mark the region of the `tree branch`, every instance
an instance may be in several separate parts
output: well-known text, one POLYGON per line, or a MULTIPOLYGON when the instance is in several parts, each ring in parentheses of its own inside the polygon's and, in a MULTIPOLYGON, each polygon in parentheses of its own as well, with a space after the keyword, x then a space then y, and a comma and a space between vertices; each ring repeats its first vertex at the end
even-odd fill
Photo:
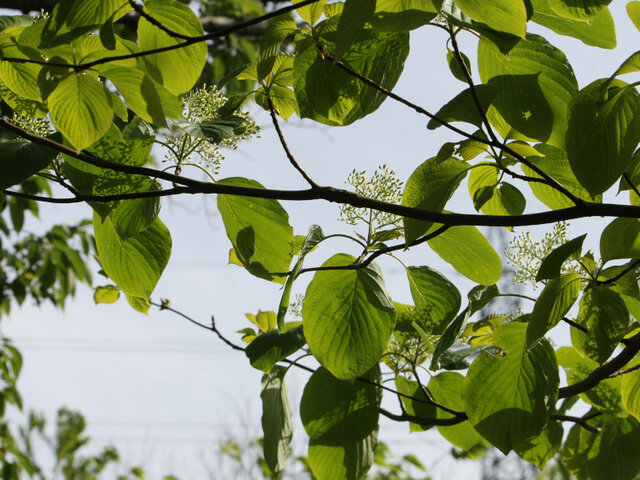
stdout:
POLYGON ((289 161, 292 165, 310 185, 312 189, 319 187, 300 166, 291 152, 280 128, 279 122, 278 122, 275 109, 271 97, 267 93, 267 98, 271 119, 282 147, 289 161))
POLYGON ((587 423, 587 421, 594 417, 593 416, 587 417, 579 417, 567 415, 557 414, 550 414, 550 420, 563 421, 568 421, 573 422, 579 425, 583 428, 591 432, 596 433, 600 433, 600 428, 592 426, 587 423))
POLYGON ((603 380, 614 374, 630 362, 640 350, 640 333, 639 333, 626 340, 624 349, 619 354, 610 361, 602 365, 594 370, 584 379, 571 385, 559 389, 558 398, 567 398, 585 392, 599 384, 603 380))

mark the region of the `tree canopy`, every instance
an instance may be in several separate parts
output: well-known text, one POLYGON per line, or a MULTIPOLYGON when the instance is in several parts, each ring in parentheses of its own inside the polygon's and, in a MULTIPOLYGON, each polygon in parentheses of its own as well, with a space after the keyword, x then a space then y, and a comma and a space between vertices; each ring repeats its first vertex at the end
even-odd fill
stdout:
MULTIPOLYGON (((633 75, 640 71, 640 50, 604 77, 582 88, 565 54, 541 35, 527 32, 531 23, 582 41, 584 49, 616 47, 615 25, 606 0, 347 0, 333 4, 318 0, 249 9, 241 20, 208 28, 188 6, 175 0, 60 0, 49 13, 0 17, 0 95, 3 101, 0 183, 2 190, 0 301, 4 314, 27 297, 62 306, 78 281, 92 284, 89 260, 93 253, 110 284, 95 287, 95 303, 113 303, 123 294, 133 309, 146 314, 152 306, 181 315, 213 333, 263 374, 261 394, 264 460, 273 477, 279 477, 290 454, 293 415, 286 387, 287 371, 298 367, 311 373, 301 398, 299 415, 308 437, 308 466, 318 480, 364 478, 374 461, 380 416, 409 424, 412 432, 436 428, 445 440, 469 457, 478 457, 492 445, 505 454, 512 451, 541 469, 553 458, 577 479, 635 479, 640 472, 640 356, 640 152, 640 97, 633 75), (215 322, 200 323, 153 292, 171 257, 171 233, 161 220, 160 197, 194 194, 214 195, 230 245, 229 260, 253 276, 283 286, 269 310, 248 316, 254 327, 243 330, 242 345, 222 335, 215 322), (350 125, 375 112, 385 102, 398 102, 426 119, 429 130, 448 129, 458 140, 444 143, 406 179, 398 179, 389 163, 369 175, 354 170, 345 189, 316 182, 289 148, 280 123, 296 116, 334 127, 350 125), (234 148, 259 130, 242 106, 251 101, 268 112, 285 157, 307 185, 305 189, 273 189, 250 177, 220 177, 221 147, 234 148), (393 92, 409 53, 410 31, 437 28, 447 37, 442 47, 453 78, 461 82, 460 93, 433 112, 393 92), (505 228, 547 225, 549 235, 539 244, 524 235, 508 247, 507 256, 518 268, 518 279, 542 286, 535 298, 496 286, 505 274, 500 254, 478 227, 505 228), (60 204, 87 203, 93 209, 92 221, 56 226, 42 236, 21 232, 26 211, 36 212, 41 202, 60 204), (317 224, 293 225, 281 201, 314 201, 337 203, 348 230, 331 232, 317 224), (450 279, 427 264, 406 265, 402 252, 422 244, 476 285, 465 296, 450 279), (406 272, 413 304, 398 304, 388 293, 378 258, 394 257, 406 272), (564 220, 606 216, 597 252, 583 251, 584 235, 567 239, 564 220), (319 244, 338 236, 350 239, 358 253, 335 250, 322 259, 310 255, 319 244), (454 193, 467 190, 475 211, 448 211, 454 193), (558 346, 547 338, 560 322, 571 325, 571 342, 558 346), (477 40, 477 65, 472 65, 457 41, 464 35, 477 40), (522 311, 500 311, 499 299, 511 296, 525 299, 522 311), (312 278, 301 300, 292 298, 293 285, 302 274, 312 278), (258 26, 259 39, 252 49, 236 35, 258 26), (397 413, 381 406, 383 396, 398 398, 397 413), (169 167, 158 166, 151 151, 162 152, 169 167), (533 196, 546 208, 526 207, 533 196), (196 179, 191 173, 205 171, 208 181, 196 179)), ((1 352, 3 382, 1 401, 21 405, 15 382, 21 365, 19 354, 7 340, 1 352)), ((7 479, 34 472, 6 425, 2 437, 7 479)), ((629 19, 640 29, 640 1, 627 3, 629 19)))

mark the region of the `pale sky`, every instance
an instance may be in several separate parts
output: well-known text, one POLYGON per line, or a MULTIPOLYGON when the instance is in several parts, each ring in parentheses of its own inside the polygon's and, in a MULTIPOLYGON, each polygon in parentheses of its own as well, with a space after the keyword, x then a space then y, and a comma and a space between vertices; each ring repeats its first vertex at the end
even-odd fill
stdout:
MULTIPOLYGON (((226 440, 260 437, 260 372, 252 368, 244 356, 228 349, 214 335, 194 327, 173 314, 152 308, 148 318, 132 310, 122 298, 116 305, 93 305, 92 291, 82 287, 63 313, 48 306, 16 308, 2 324, 2 334, 14 339, 26 359, 19 385, 27 409, 43 411, 51 421, 58 407, 66 406, 84 413, 95 444, 112 443, 118 447, 125 465, 140 465, 149 470, 149 479, 174 472, 181 480, 203 478, 206 459, 213 463, 215 445, 226 440)), ((243 314, 276 309, 280 297, 279 286, 251 276, 239 267, 226 265, 230 246, 215 207, 215 196, 164 199, 160 216, 172 232, 173 246, 172 256, 152 299, 169 298, 173 307, 206 324, 214 314, 220 329, 233 341, 240 342, 235 331, 250 325, 243 314)), ((388 99, 377 112, 349 127, 331 128, 293 118, 283 126, 289 145, 301 165, 319 183, 341 187, 352 168, 372 173, 379 164, 389 164, 404 181, 423 160, 436 154, 441 144, 455 138, 442 128, 435 131, 426 130, 428 119, 388 99)), ((445 59, 445 33, 435 28, 412 33, 411 53, 395 92, 433 112, 466 87, 449 74, 445 59)), ((266 126, 260 139, 240 143, 237 151, 227 153, 221 176, 247 176, 273 188, 297 188, 305 186, 282 152, 266 112, 256 112, 255 121, 266 126)), ((581 42, 533 27, 568 55, 581 87, 598 78, 609 76, 633 51, 640 34, 626 17, 625 2, 616 1, 610 6, 616 20, 619 47, 612 51, 583 46, 581 42)), ((409 435, 408 425, 383 421, 380 436, 397 453, 416 453, 435 479, 478 477, 479 464, 446 458, 449 447, 435 431, 409 435)), ((336 223, 338 207, 325 202, 301 203, 285 202, 295 234, 305 234, 310 223, 320 224, 326 233, 351 232, 354 228, 336 223)), ((411 264, 433 266, 457 284, 464 298, 470 285, 424 246, 402 256, 411 264)), ((393 300, 407 303, 411 301, 404 273, 396 262, 380 262, 393 300)), ((63 222, 91 215, 89 206, 41 206, 42 222, 63 222)), ((294 413, 298 446, 304 442, 296 408, 308 375, 292 371, 286 378, 294 413)), ((318 265, 336 252, 356 253, 351 244, 332 239, 307 258, 306 266, 318 265)), ((465 186, 447 209, 472 211, 465 186)), ((463 36, 462 47, 476 72, 474 45, 469 34, 463 36)), ((572 222, 570 237, 587 231, 588 222, 572 222)), ((296 281, 295 293, 303 292, 310 275, 296 281)), ((544 208, 528 194, 528 212, 544 208)), ((588 238, 588 248, 596 248, 599 233, 588 238)), ((111 283, 96 275, 94 286, 111 283)), ((397 410, 395 399, 387 399, 390 408, 397 410)), ((34 221, 25 228, 40 230, 34 221)))

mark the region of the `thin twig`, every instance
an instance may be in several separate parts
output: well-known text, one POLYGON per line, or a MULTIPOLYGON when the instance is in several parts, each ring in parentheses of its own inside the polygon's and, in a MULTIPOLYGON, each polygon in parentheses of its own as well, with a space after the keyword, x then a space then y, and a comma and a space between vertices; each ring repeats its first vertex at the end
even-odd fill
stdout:
POLYGON ((614 378, 614 377, 627 374, 639 369, 640 369, 640 363, 639 363, 634 366, 611 374, 606 378, 614 378))
POLYGON ((561 320, 566 323, 572 327, 577 329, 587 334, 589 333, 589 329, 585 326, 581 325, 574 321, 564 316, 561 320))
POLYGON ((312 189, 318 188, 318 184, 310 178, 308 174, 303 170, 291 152, 281 130, 273 103, 271 97, 267 94, 267 100, 271 118, 281 145, 289 161, 292 165, 310 185, 312 189))
POLYGON ((561 421, 568 421, 573 422, 579 425, 583 428, 591 432, 596 433, 600 433, 600 428, 592 426, 587 423, 588 418, 584 417, 579 417, 567 415, 559 414, 551 414, 549 418, 552 420, 561 421))
POLYGON ((633 183, 630 177, 627 172, 623 172, 622 176, 623 178, 628 184, 637 196, 640 197, 640 192, 636 186, 633 183))
POLYGON ((611 278, 606 280, 596 280, 595 284, 602 285, 607 285, 614 284, 615 282, 634 270, 640 263, 640 259, 637 259, 618 274, 611 278))

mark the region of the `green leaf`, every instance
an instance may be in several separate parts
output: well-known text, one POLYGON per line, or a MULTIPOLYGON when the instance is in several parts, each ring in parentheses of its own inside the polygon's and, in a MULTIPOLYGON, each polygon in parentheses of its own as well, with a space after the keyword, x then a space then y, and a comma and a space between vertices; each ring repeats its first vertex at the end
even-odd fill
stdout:
POLYGON ((340 60, 345 52, 357 39, 365 25, 376 9, 376 0, 346 0, 344 6, 343 10, 339 18, 335 39, 335 51, 334 55, 336 59, 340 60))
POLYGON ((246 312, 245 316, 260 329, 261 332, 268 332, 274 330, 276 326, 277 322, 277 317, 275 313, 270 311, 260 311, 255 315, 247 313, 246 312))
POLYGON ((58 151, 20 139, 0 142, 0 191, 12 186, 19 184, 39 171, 47 167, 52 160, 58 155, 58 151))
POLYGON ((589 425, 602 430, 596 433, 585 429, 578 425, 574 425, 570 431, 563 448, 562 457, 563 462, 569 471, 579 479, 600 480, 631 480, 636 478, 640 467, 640 457, 637 453, 637 446, 640 442, 640 424, 633 417, 618 418, 608 414, 604 414, 589 421, 589 425))
MULTIPOLYGON (((554 179, 572 193, 578 197, 587 201, 602 202, 602 197, 600 194, 593 197, 582 187, 570 168, 566 154, 563 149, 544 144, 538 144, 535 149, 540 152, 540 156, 532 156, 526 158, 554 179)), ((574 203, 563 194, 554 188, 539 182, 529 182, 529 186, 536 197, 546 205, 553 209, 568 208, 574 206, 574 203)), ((525 174, 534 178, 540 178, 542 177, 524 164, 521 167, 525 174)))
MULTIPOLYGON (((428 388, 434 400, 438 403, 456 411, 462 411, 464 407, 462 393, 464 378, 461 374, 454 372, 444 372, 432 377, 428 384, 428 388)), ((466 452, 471 452, 487 444, 484 438, 474 429, 469 421, 466 420, 462 422, 451 426, 438 426, 437 428, 441 435, 448 441, 455 446, 466 452)), ((449 419, 454 415, 437 407, 436 412, 436 417, 440 419, 449 419)))
POLYGON ((173 123, 181 129, 193 136, 218 144, 222 142, 227 138, 231 137, 239 133, 239 128, 246 122, 243 118, 236 116, 231 116, 224 119, 220 119, 205 121, 198 123, 193 123, 183 119, 175 120, 173 123))
MULTIPOLYGON (((172 93, 178 95, 189 91, 198 79, 206 63, 207 55, 207 46, 203 41, 169 51, 145 56, 143 62, 148 73, 159 83, 172 93)), ((165 27, 176 33, 193 37, 202 36, 203 30, 199 19, 189 7, 175 0, 147 0, 144 5, 144 11, 165 27)), ((151 24, 145 18, 140 18, 137 29, 139 48, 143 51, 172 46, 184 42, 184 40, 173 37, 151 24)))
POLYGON ((454 226, 428 241, 429 246, 445 261, 455 268, 461 274, 475 282, 484 285, 493 285, 500 280, 502 273, 502 261, 491 245, 477 228, 472 226, 454 226))
MULTIPOLYGON (((370 370, 379 360, 387 345, 395 323, 395 310, 386 290, 380 269, 373 263, 366 267, 356 270, 328 270, 316 272, 306 292, 303 305, 304 334, 311 351, 319 362, 335 376, 341 379, 352 380, 370 370)), ((356 259, 346 254, 337 254, 324 263, 323 267, 343 266, 353 263, 356 259)))
POLYGON ((629 1, 626 7, 627 13, 629 17, 638 30, 640 30, 640 1, 629 1))
POLYGON ((485 36, 481 37, 478 49, 478 61, 480 77, 485 84, 496 78, 491 84, 506 88, 499 93, 494 101, 494 105, 502 116, 509 121, 513 121, 512 127, 518 131, 518 127, 524 128, 523 134, 540 134, 544 137, 548 130, 549 137, 541 139, 552 145, 564 147, 564 139, 567 126, 567 108, 578 87, 573 71, 566 57, 563 53, 540 36, 529 34, 526 40, 520 40, 507 55, 500 52, 498 45, 485 36), (548 116, 548 110, 531 110, 537 107, 530 102, 537 100, 546 103, 550 109, 552 120, 549 131, 542 123, 548 116), (525 96, 514 89, 517 84, 533 86, 534 75, 537 87, 525 96), (543 117, 534 119, 536 112, 543 117), (529 118, 517 118, 518 114, 529 118), (514 78, 518 80, 508 80, 514 78))
POLYGON ((586 22, 589 22, 612 2, 609 0, 584 0, 577 2, 574 0, 548 0, 550 8, 557 14, 565 18, 586 22))
POLYGON ((262 406, 263 450, 265 460, 271 472, 277 473, 283 470, 286 459, 291 455, 290 443, 293 435, 292 414, 284 379, 287 369, 283 367, 275 367, 270 374, 265 374, 262 378, 262 388, 261 392, 262 406))
MULTIPOLYGON (((454 158, 449 158, 439 162, 435 156, 424 162, 413 172, 408 180, 403 193, 402 205, 434 212, 440 212, 444 207, 470 168, 468 164, 454 158)), ((405 237, 407 244, 417 239, 430 229, 433 223, 408 218, 404 218, 405 237)))
POLYGON ((500 326, 493 334, 493 341, 499 348, 494 355, 484 352, 472 363, 464 383, 463 392, 465 411, 475 429, 505 454, 527 439, 542 432, 547 422, 550 410, 556 401, 559 382, 555 353, 548 341, 543 340, 527 351, 525 345, 526 323, 508 323, 500 326))
POLYGON ((277 114, 279 114, 282 118, 287 119, 296 112, 299 110, 294 91, 289 88, 277 85, 273 85, 267 90, 263 87, 259 87, 255 95, 255 102, 266 110, 269 110, 267 96, 270 98, 277 114))
POLYGON ((602 364, 609 358, 620 341, 626 333, 629 322, 629 313, 624 302, 618 294, 606 287, 593 286, 582 296, 577 322, 588 329, 588 334, 576 328, 571 329, 571 335, 572 343, 576 349, 584 355, 602 364))
MULTIPOLYGON (((479 128, 483 126, 483 121, 469 87, 463 91, 438 110, 435 116, 443 122, 451 123, 454 122, 464 122, 474 125, 479 128)), ((499 91, 496 85, 476 85, 474 88, 480 104, 485 112, 499 91)), ((444 125, 432 118, 427 125, 427 128, 432 130, 444 125)))
POLYGON ((562 17, 552 10, 548 0, 530 0, 534 10, 532 21, 548 28, 561 35, 567 35, 578 39, 588 45, 611 49, 616 47, 616 41, 615 26, 613 18, 608 8, 604 8, 589 22, 578 22, 562 17))
MULTIPOLYGON (((293 230, 289 223, 288 215, 277 200, 228 195, 218 195, 217 204, 228 236, 240 260, 248 271, 255 276, 281 284, 285 282, 286 276, 277 276, 272 274, 278 272, 288 272, 292 257, 293 230)), ((259 188, 265 188, 256 181, 238 177, 219 180, 217 184, 259 188)))
POLYGON ((479 210, 488 215, 521 215, 526 207, 526 201, 522 193, 515 187, 505 182, 498 182, 498 168, 491 165, 483 165, 472 168, 469 175, 468 184, 469 192, 474 202, 474 207, 479 210))
POLYGON ((556 279, 560 278, 562 267, 565 262, 571 257, 576 254, 579 255, 586 235, 585 234, 571 240, 556 248, 543 259, 538 270, 536 277, 536 281, 539 282, 543 280, 556 279))
POLYGON ((494 285, 490 286, 479 285, 470 290, 468 296, 469 304, 446 329, 439 340, 432 355, 432 359, 430 369, 436 371, 439 367, 439 362, 440 356, 452 346, 464 328, 467 321, 475 312, 481 309, 491 300, 499 294, 498 288, 494 285))
MULTIPOLYGON (((590 405, 601 411, 609 412, 618 415, 622 412, 621 385, 621 377, 615 377, 613 378, 605 378, 596 385, 585 392, 580 394, 580 398, 590 405)), ((558 363, 564 368, 567 378, 568 385, 571 385, 586 379, 595 369, 599 367, 598 363, 578 353, 576 349, 572 347, 561 347, 556 353, 558 363)))
POLYGON ((551 460, 560 449, 563 437, 563 428, 561 423, 556 421, 550 421, 539 435, 526 440, 525 442, 515 447, 515 450, 521 458, 533 464, 537 467, 542 470, 547 463, 551 460))
POLYGON ((606 90, 605 85, 610 81, 602 79, 592 83, 580 91, 570 104, 566 145, 569 162, 576 177, 585 188, 593 195, 604 192, 618 180, 627 167, 640 139, 640 117, 637 113, 640 108, 640 96, 636 90, 620 80, 614 79, 606 90))
POLYGON ((73 0, 61 0, 58 6, 59 11, 64 12, 64 23, 72 29, 76 27, 90 25, 98 25, 104 22, 112 16, 114 21, 121 17, 132 9, 126 0, 87 0, 80 2, 73 0))
MULTIPOLYGON (((364 84, 358 79, 337 67, 334 63, 324 60, 319 56, 316 43, 312 40, 306 37, 297 42, 297 52, 294 62, 294 88, 300 110, 300 115, 328 125, 347 125, 375 111, 386 98, 384 94, 364 84)), ((409 37, 407 33, 374 33, 368 29, 363 29, 359 37, 343 56, 342 61, 353 70, 385 88, 391 90, 397 81, 402 70, 409 50, 409 37)), ((321 30, 327 34, 320 39, 330 52, 335 51, 335 20, 329 20, 319 25, 325 25, 330 22, 330 28, 321 30)))
POLYGON ((616 218, 603 230, 600 240, 600 252, 603 263, 613 259, 640 257, 640 220, 632 218, 616 218))
POLYGON ((482 0, 456 0, 456 5, 467 15, 477 22, 483 23, 495 30, 507 33, 524 38, 526 29, 527 15, 524 3, 519 1, 507 0, 496 0, 490 3, 482 0))
POLYGON ((112 123, 113 111, 109 92, 103 84, 90 75, 82 74, 71 74, 59 82, 47 99, 53 124, 78 151, 85 149, 101 138, 109 129, 112 123))
POLYGON ((621 376, 621 392, 622 404, 627 412, 634 416, 636 419, 640 419, 640 369, 638 369, 638 359, 627 366, 626 368, 634 368, 636 369, 621 376))
POLYGON ((471 76, 471 66, 470 61, 466 55, 461 52, 460 51, 460 55, 463 61, 465 67, 463 68, 454 52, 448 49, 446 56, 448 65, 451 72, 454 77, 462 82, 467 83, 467 78, 465 74, 465 69, 471 76))
MULTIPOLYGON (((396 376, 395 380, 395 384, 397 391, 411 398, 399 397, 403 405, 406 412, 410 415, 425 419, 436 418, 436 408, 431 401, 425 394, 418 383, 401 376, 396 376)), ((414 423, 410 423, 410 432, 417 432, 430 430, 431 426, 424 426, 414 423)))
POLYGON ((313 473, 318 480, 361 480, 374 463, 374 451, 377 444, 377 430, 366 437, 347 445, 337 445, 325 444, 315 440, 309 440, 308 463, 313 473))
POLYGON ((102 221, 98 215, 94 213, 93 223, 94 227, 96 246, 100 262, 107 276, 117 284, 127 295, 148 299, 153 291, 169 259, 171 251, 171 237, 169 231, 158 218, 146 229, 126 239, 120 237, 109 218, 102 221))
POLYGON ((245 352, 250 361, 251 366, 264 372, 269 373, 277 362, 294 353, 304 346, 305 342, 302 326, 280 334, 277 330, 271 330, 255 338, 247 347, 245 352))
POLYGON ((411 293, 416 309, 422 313, 428 320, 426 325, 421 325, 429 334, 440 335, 457 314, 461 304, 461 298, 458 289, 445 277, 438 272, 426 266, 407 267, 407 272, 411 293))
MULTIPOLYGON (((296 11, 301 17, 305 21, 311 25, 315 25, 323 14, 324 7, 328 0, 320 0, 312 4, 303 6, 296 9, 296 11)), ((292 3, 300 3, 295 1, 292 3)))
POLYGON ((166 126, 166 118, 179 118, 182 114, 182 103, 178 97, 167 90, 164 86, 153 81, 151 77, 140 70, 136 68, 107 64, 98 66, 99 72, 114 84, 130 109, 139 116, 146 121, 159 126, 166 126))
MULTIPOLYGON (((145 229, 157 218, 160 210, 160 199, 157 197, 149 197, 122 201, 109 215, 112 221, 114 227, 117 231, 119 236, 124 239, 136 234, 145 229)), ((147 191, 156 191, 161 189, 161 185, 150 179, 148 181, 149 187, 147 191)))
POLYGON ((441 6, 442 0, 377 0, 374 15, 368 20, 374 29, 380 31, 391 31, 396 32, 413 30, 433 20, 437 15, 441 6))
POLYGON ((290 15, 282 15, 274 19, 269 25, 261 41, 257 63, 257 80, 261 82, 271 73, 276 59, 280 51, 281 45, 285 38, 297 30, 297 26, 293 19, 290 15))
POLYGON ((549 281, 542 292, 539 296, 536 302, 527 327, 526 339, 527 347, 531 347, 533 345, 545 335, 547 331, 557 325, 568 312, 577 299, 581 289, 581 277, 576 273, 569 273, 557 279, 553 279, 549 281))
POLYGON ((97 305, 101 303, 110 304, 116 302, 119 298, 120 294, 120 290, 117 286, 113 285, 109 285, 105 286, 100 286, 95 288, 94 295, 94 301, 97 305))
MULTIPOLYGON (((300 405, 300 417, 306 432, 310 439, 331 445, 347 445, 365 438, 378 429, 379 406, 382 398, 381 390, 377 387, 368 383, 360 381, 344 381, 336 378, 325 368, 320 367, 313 374, 305 386, 300 405)), ((376 365, 372 370, 362 376, 375 383, 380 382, 380 368, 376 365)))
MULTIPOLYGON (((37 80, 42 67, 31 63, 26 63, 22 64, 6 61, 0 61, 0 79, 5 86, 16 95, 22 99, 36 101, 42 101, 37 80)), ((9 46, 2 49, 3 56, 17 58, 29 59, 29 57, 21 52, 19 47, 9 46)))

